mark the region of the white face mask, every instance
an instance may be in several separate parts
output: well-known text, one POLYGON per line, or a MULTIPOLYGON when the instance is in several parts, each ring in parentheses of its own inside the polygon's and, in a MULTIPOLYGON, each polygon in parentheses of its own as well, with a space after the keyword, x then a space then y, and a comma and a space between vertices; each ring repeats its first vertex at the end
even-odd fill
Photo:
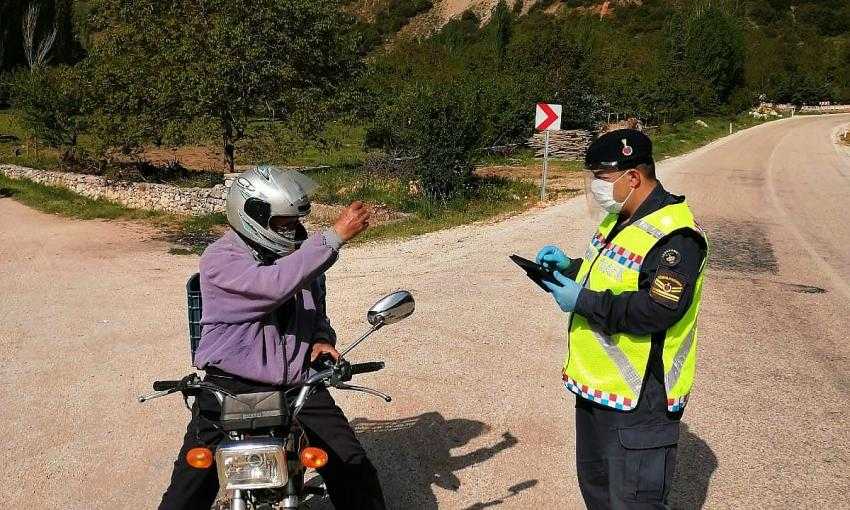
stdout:
POLYGON ((590 190, 594 198, 601 208, 607 212, 613 214, 618 214, 622 209, 625 203, 629 198, 634 190, 632 188, 623 202, 617 202, 614 198, 614 184, 629 173, 626 172, 613 182, 606 181, 598 178, 593 178, 590 184, 590 190))

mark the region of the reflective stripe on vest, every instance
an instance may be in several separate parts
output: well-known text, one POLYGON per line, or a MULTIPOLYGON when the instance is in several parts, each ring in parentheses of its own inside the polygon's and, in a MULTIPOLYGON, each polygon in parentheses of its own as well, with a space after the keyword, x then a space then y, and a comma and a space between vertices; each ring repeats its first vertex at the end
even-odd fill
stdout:
MULTIPOLYGON (((564 384, 571 391, 586 399, 620 410, 629 410, 637 405, 648 362, 651 343, 651 336, 620 333, 609 336, 602 333, 584 317, 572 313, 569 322, 569 346, 563 374, 564 384)), ((637 291, 640 270, 646 255, 662 239, 677 230, 688 229, 706 237, 696 224, 686 202, 667 206, 625 227, 611 240, 606 239, 616 224, 617 215, 610 215, 603 220, 588 247, 576 278, 583 286, 594 291, 610 291, 616 295, 622 292, 637 291)), ((667 330, 662 356, 668 410, 677 411, 685 406, 693 381, 697 340, 696 319, 700 302, 706 255, 694 286, 693 300, 682 318, 667 330)))
POLYGON ((696 330, 695 326, 690 331, 685 340, 680 346, 673 360, 669 369, 665 374, 665 388, 673 388, 678 381, 686 358, 692 346, 696 330))

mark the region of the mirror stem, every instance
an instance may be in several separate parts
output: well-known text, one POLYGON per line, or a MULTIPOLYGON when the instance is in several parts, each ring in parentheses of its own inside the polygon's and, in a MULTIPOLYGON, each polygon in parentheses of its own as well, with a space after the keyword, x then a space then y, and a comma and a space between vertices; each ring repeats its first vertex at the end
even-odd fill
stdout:
POLYGON ((381 328, 385 323, 381 322, 372 327, 356 341, 342 352, 340 354, 340 359, 343 359, 346 354, 348 353, 358 345, 369 336, 381 328))

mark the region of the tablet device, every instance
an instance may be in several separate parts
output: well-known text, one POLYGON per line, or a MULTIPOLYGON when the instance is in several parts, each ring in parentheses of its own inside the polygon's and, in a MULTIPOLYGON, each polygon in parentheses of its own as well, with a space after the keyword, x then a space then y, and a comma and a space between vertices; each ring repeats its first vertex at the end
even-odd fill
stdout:
POLYGON ((541 282, 546 281, 560 286, 561 285, 555 278, 550 270, 543 266, 515 254, 510 256, 510 259, 524 270, 529 278, 533 281, 545 291, 550 293, 549 289, 541 282))

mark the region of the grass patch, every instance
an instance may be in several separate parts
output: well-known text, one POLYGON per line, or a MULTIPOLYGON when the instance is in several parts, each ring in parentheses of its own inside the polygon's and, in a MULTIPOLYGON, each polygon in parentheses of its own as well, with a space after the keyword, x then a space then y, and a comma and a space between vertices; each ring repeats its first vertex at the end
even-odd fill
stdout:
POLYGON ((220 235, 222 225, 227 225, 224 214, 219 213, 202 216, 189 216, 146 210, 129 208, 109 200, 88 198, 65 188, 46 185, 23 179, 12 179, 0 174, 0 197, 8 197, 39 211, 77 219, 89 220, 94 219, 117 220, 145 220, 152 223, 163 232, 163 239, 180 245, 169 250, 174 253, 201 253, 206 246, 220 235))
POLYGON ((138 219, 156 220, 164 218, 165 214, 152 211, 128 208, 114 202, 102 199, 91 199, 64 188, 46 185, 26 180, 12 179, 0 174, 0 185, 4 190, 4 194, 28 206, 43 212, 65 216, 78 219, 119 219, 123 220, 138 219))
POLYGON ((470 197, 444 202, 433 202, 418 194, 415 187, 411 187, 412 177, 384 176, 370 176, 354 167, 343 167, 316 170, 309 173, 319 184, 315 197, 318 202, 345 205, 356 200, 372 203, 383 204, 394 210, 406 213, 410 216, 402 220, 372 227, 357 238, 357 242, 405 237, 422 234, 490 218, 501 214, 517 212, 526 208, 536 201, 537 192, 533 183, 495 177, 479 178, 473 181, 470 197))
POLYGON ((319 203, 346 205, 356 200, 373 203, 383 204, 395 210, 403 212, 414 212, 421 199, 411 194, 410 185, 410 178, 394 176, 383 176, 371 175, 363 170, 358 166, 349 165, 336 167, 317 169, 307 173, 320 185, 313 198, 319 203))
POLYGON ((731 121, 734 132, 768 122, 773 119, 757 119, 747 114, 730 117, 699 117, 668 125, 663 125, 650 133, 653 143, 654 156, 657 161, 676 156, 689 152, 722 137, 729 135, 729 125, 731 121), (706 123, 708 128, 697 124, 697 120, 701 120, 706 123))
POLYGON ((471 199, 464 199, 437 205, 423 201, 411 218, 401 221, 377 226, 368 230, 356 239, 359 243, 373 240, 403 238, 422 234, 488 219, 501 215, 512 214, 526 209, 537 200, 537 189, 532 183, 494 178, 489 178, 478 183, 483 189, 479 190, 479 195, 471 199))
POLYGON ((16 115, 10 110, 0 110, 0 162, 6 162, 32 168, 49 170, 54 168, 59 164, 58 151, 43 147, 32 141, 16 115))

